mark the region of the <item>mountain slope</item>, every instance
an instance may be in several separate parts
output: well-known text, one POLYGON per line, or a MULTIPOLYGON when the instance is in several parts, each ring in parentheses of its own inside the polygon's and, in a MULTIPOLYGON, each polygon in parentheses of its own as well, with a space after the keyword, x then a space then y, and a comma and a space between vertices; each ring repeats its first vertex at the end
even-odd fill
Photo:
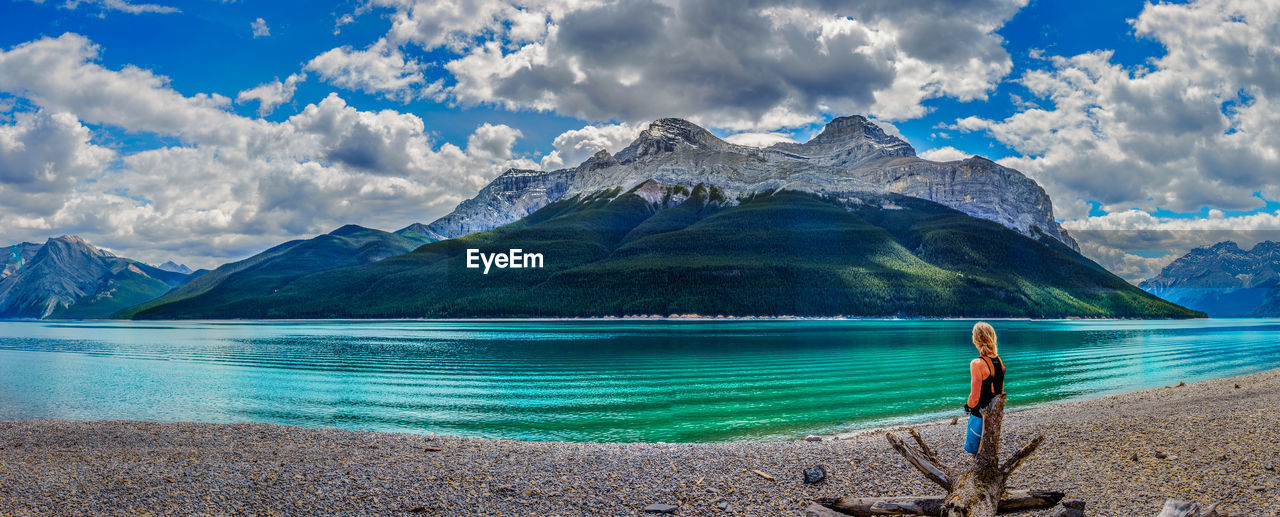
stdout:
POLYGON ((416 224, 402 230, 428 236, 435 240, 460 237, 510 223, 554 201, 616 187, 629 190, 648 180, 691 188, 698 183, 718 187, 730 198, 785 189, 853 199, 868 194, 900 194, 934 201, 979 218, 995 221, 1022 234, 1039 239, 1047 235, 1078 251, 1075 241, 1056 222, 1049 197, 1037 183, 1016 171, 979 157, 944 163, 919 159, 908 143, 883 131, 879 126, 863 117, 855 116, 833 119, 820 134, 804 144, 781 143, 762 149, 732 144, 719 139, 706 130, 682 119, 661 119, 654 122, 615 157, 603 150, 576 168, 545 172, 510 170, 476 196, 462 203, 451 213, 428 225, 416 224))
POLYGON ((9 246, 4 254, 0 256, 0 279, 7 277, 23 268, 37 252, 42 245, 28 242, 24 242, 9 246))
POLYGON ((859 196, 830 196, 787 190, 731 198, 718 188, 646 181, 627 191, 617 187, 561 199, 513 223, 461 238, 427 244, 410 253, 367 264, 306 275, 277 290, 218 306, 152 309, 137 317, 471 317, 604 316, 687 313, 737 315, 877 316, 1186 317, 1200 315, 1142 292, 1059 242, 1043 243, 996 224, 929 201, 894 194, 874 193, 859 196), (519 249, 544 255, 544 269, 494 269, 487 274, 465 266, 469 248, 490 252, 519 249))
POLYGON ((435 241, 458 237, 500 226, 525 216, 559 198, 567 190, 574 171, 567 169, 548 172, 518 169, 510 169, 494 180, 480 191, 476 197, 462 202, 453 212, 427 225, 416 223, 395 232, 399 235, 435 241))
POLYGON ((1158 275, 1141 283, 1141 288, 1158 296, 1193 309, 1201 310, 1215 317, 1280 317, 1280 243, 1269 241, 1259 243, 1249 250, 1243 250, 1235 242, 1225 241, 1212 246, 1194 249, 1166 266, 1158 275))
POLYGON ((289 241, 247 259, 223 265, 200 276, 164 295, 118 313, 117 317, 189 317, 193 314, 202 314, 210 317, 227 311, 242 299, 268 295, 309 274, 336 268, 365 264, 410 251, 428 240, 420 236, 405 236, 353 225, 348 225, 308 240, 289 241))
POLYGON ((98 249, 77 237, 65 236, 50 239, 15 265, 10 273, 0 279, 0 318, 104 318, 121 309, 159 296, 184 279, 186 275, 162 270, 130 259, 118 257, 98 249))

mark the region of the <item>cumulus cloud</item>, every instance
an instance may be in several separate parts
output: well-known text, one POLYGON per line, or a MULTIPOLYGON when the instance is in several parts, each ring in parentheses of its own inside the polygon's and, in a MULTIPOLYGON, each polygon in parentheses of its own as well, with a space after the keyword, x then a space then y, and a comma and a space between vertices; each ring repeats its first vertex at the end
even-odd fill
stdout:
POLYGON ((943 146, 945 147, 931 149, 918 153, 918 156, 925 159, 938 162, 948 162, 952 161, 963 160, 972 156, 972 153, 968 153, 950 146, 943 146))
POLYGON ((1225 241, 1233 241, 1247 249, 1260 242, 1267 240, 1280 241, 1280 211, 1228 217, 1220 210, 1211 210, 1207 217, 1197 218, 1158 217, 1142 210, 1126 210, 1105 215, 1066 221, 1064 225, 1080 242, 1083 253, 1118 275, 1134 282, 1155 276, 1164 266, 1193 249, 1225 241))
POLYGON ((594 0, 520 0, 513 2, 502 0, 373 0, 372 4, 394 9, 389 37, 398 43, 413 43, 428 49, 446 47, 456 51, 464 50, 474 43, 477 36, 505 36, 514 43, 534 40, 546 33, 548 17, 559 17, 568 11, 602 3, 594 0))
POLYGON ((25 97, 36 104, 52 111, 73 113, 83 121, 175 136, 194 141, 213 143, 242 142, 246 135, 259 133, 261 123, 234 116, 225 110, 232 100, 219 94, 198 94, 189 98, 168 87, 168 79, 129 64, 120 70, 109 70, 96 63, 99 48, 82 35, 68 33, 56 38, 46 38, 22 44, 0 53, 0 90, 25 97))
POLYGON ((1185 4, 1148 4, 1132 23, 1137 36, 1154 40, 1165 48, 1166 54, 1141 67, 1116 64, 1109 50, 1049 58, 1049 68, 1027 72, 1017 81, 1046 107, 1029 107, 1005 119, 965 118, 954 123, 954 129, 986 132, 1020 154, 1000 162, 1023 171, 1041 183, 1069 217, 1086 215, 1089 201, 1100 202, 1104 211, 1159 208, 1192 213, 1207 206, 1230 210, 1251 210, 1264 204, 1254 193, 1261 192, 1267 199, 1280 199, 1274 172, 1280 168, 1280 28, 1280 3, 1225 0, 1201 0, 1185 4))
POLYGON ((414 60, 406 58, 400 49, 391 45, 384 39, 376 42, 365 50, 354 50, 349 47, 334 48, 317 56, 307 63, 305 69, 317 72, 322 79, 336 86, 382 96, 388 99, 406 102, 418 98, 430 97, 441 91, 442 82, 427 83, 422 71, 423 66, 414 60))
POLYGON ((982 99, 1012 68, 996 30, 1024 4, 1026 0, 982 0, 868 4, 794 0, 788 2, 679 0, 555 1, 549 0, 452 2, 412 0, 375 0, 376 4, 395 9, 386 39, 393 45, 413 44, 427 50, 444 47, 461 55, 443 65, 455 81, 445 89, 449 99, 464 106, 483 105, 554 112, 589 120, 647 121, 666 116, 682 116, 705 125, 737 131, 766 132, 820 122, 819 113, 865 113, 884 119, 909 119, 925 114, 924 100, 944 96, 964 100, 982 99))
POLYGON ((298 83, 306 80, 306 73, 291 74, 284 82, 277 79, 240 92, 236 98, 236 102, 241 104, 253 101, 259 101, 258 115, 266 116, 274 112, 275 108, 282 104, 290 101, 293 97, 298 83))
POLYGON ((79 35, 33 41, 0 53, 0 90, 29 100, 35 110, 15 112, 13 123, 0 126, 0 216, 6 223, 6 239, 41 240, 51 231, 80 234, 98 244, 153 263, 173 259, 204 267, 244 256, 289 239, 313 235, 350 222, 388 229, 438 217, 508 167, 537 167, 535 163, 511 152, 520 131, 501 125, 482 125, 465 148, 433 142, 420 117, 390 110, 361 111, 333 94, 280 123, 242 117, 226 110, 229 99, 200 94, 185 96, 170 87, 166 78, 129 66, 114 71, 96 63, 96 47, 79 35), (122 155, 92 143, 92 134, 82 121, 181 139, 181 144, 122 155))
POLYGON ((541 159, 541 166, 545 171, 568 167, 575 167, 599 151, 604 149, 613 155, 631 143, 648 124, 634 124, 589 125, 580 129, 565 131, 553 140, 554 149, 541 159))
POLYGON ((80 182, 95 174, 101 173, 115 156, 115 151, 90 143, 90 130, 69 113, 40 111, 15 113, 13 123, 0 125, 0 203, 5 207, 4 211, 30 222, 32 217, 47 215, 59 206, 80 182))
POLYGON ((1112 51, 1100 50, 1072 56, 1036 55, 1047 67, 1028 71, 1017 80, 1036 102, 1017 99, 1020 111, 1004 119, 964 118, 947 127, 952 130, 985 132, 1018 153, 999 162, 1023 171, 1043 185, 1054 200, 1056 213, 1071 219, 1064 224, 1080 242, 1084 253, 1129 279, 1145 278, 1190 249, 1232 239, 1243 245, 1275 236, 1277 213, 1226 218, 1221 210, 1253 211, 1280 197, 1280 184, 1274 180, 1280 167, 1280 3, 1237 0, 1198 0, 1183 4, 1148 4, 1132 23, 1137 37, 1152 39, 1164 47, 1165 54, 1137 67, 1114 63, 1112 51), (1208 217, 1159 218, 1149 213, 1159 209, 1185 213, 1198 212, 1212 206, 1208 217), (1097 203, 1108 216, 1087 217, 1097 203))
POLYGON ((252 33, 254 38, 265 37, 270 35, 270 29, 263 18, 259 17, 255 21, 251 22, 252 33))

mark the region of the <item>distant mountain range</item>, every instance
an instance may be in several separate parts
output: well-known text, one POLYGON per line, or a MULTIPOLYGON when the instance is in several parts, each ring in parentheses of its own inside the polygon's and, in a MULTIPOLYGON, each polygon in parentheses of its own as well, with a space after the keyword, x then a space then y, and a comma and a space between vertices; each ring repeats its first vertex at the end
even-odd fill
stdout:
POLYGON ((1170 263, 1156 276, 1141 283, 1139 287, 1151 293, 1189 308, 1202 311, 1213 317, 1280 317, 1280 243, 1269 241, 1259 243, 1249 250, 1242 249, 1235 242, 1227 241, 1207 247, 1197 248, 1170 263))
POLYGON ((222 317, 240 312, 237 304, 270 296, 302 276, 337 268, 366 264, 408 252, 429 240, 423 237, 404 236, 354 225, 347 225, 311 239, 286 242, 247 259, 223 265, 162 296, 119 312, 114 316, 125 318, 135 317, 160 318, 222 317))
POLYGON ((122 309, 156 298, 184 281, 189 275, 164 270, 130 259, 118 257, 96 248, 74 235, 49 239, 45 244, 23 243, 10 246, 6 255, 0 258, 3 268, 0 272, 0 318, 98 318, 107 317, 122 309))
POLYGON ((156 267, 163 270, 183 274, 190 274, 194 272, 186 264, 178 264, 171 261, 166 261, 166 262, 156 267))
POLYGON ((11 246, 0 277, 0 317, 238 318, 618 316, 679 314, 837 316, 1193 317, 1202 315, 1135 288, 1078 253, 1078 245, 1055 221, 1049 196, 1032 179, 980 157, 944 163, 918 159, 910 145, 860 116, 836 118, 810 141, 753 148, 729 143, 680 118, 657 120, 616 156, 602 150, 576 167, 552 171, 508 170, 449 214, 428 224, 414 224, 393 233, 352 225, 310 239, 290 241, 243 260, 200 272, 172 262, 155 267, 105 253, 72 236, 11 246), (481 271, 466 267, 468 250, 496 253, 517 249, 542 255, 546 267, 481 271))
POLYGON ((694 313, 705 315, 1139 317, 1190 317, 1200 315, 1141 291, 1079 254, 1074 240, 1055 222, 1049 197, 1031 178, 979 157, 944 164, 918 159, 909 145, 861 117, 837 118, 810 142, 758 149, 726 143, 698 126, 679 119, 659 119, 616 156, 602 151, 575 168, 552 171, 509 170, 446 216, 428 224, 414 224, 392 234, 350 226, 309 241, 286 243, 242 262, 225 265, 156 300, 119 313, 123 317, 152 318, 287 317, 477 317, 655 315, 694 313), (497 269, 488 275, 465 266, 468 249, 494 253, 518 248, 545 256, 543 269, 497 269))

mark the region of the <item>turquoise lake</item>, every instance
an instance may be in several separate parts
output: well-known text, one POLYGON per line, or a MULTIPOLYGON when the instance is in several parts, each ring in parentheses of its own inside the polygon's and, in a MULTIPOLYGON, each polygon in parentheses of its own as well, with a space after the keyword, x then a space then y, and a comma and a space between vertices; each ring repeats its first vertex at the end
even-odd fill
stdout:
MULTIPOLYGON (((0 419, 48 418, 271 423, 532 440, 673 442, 782 439, 963 415, 959 409, 968 393, 967 363, 976 354, 968 339, 972 321, 738 321, 470 321, 0 322, 0 419)), ((1249 373, 1280 367, 1280 319, 1222 319, 1185 321, 995 321, 1001 354, 1008 366, 1007 389, 1014 409, 1249 373)))

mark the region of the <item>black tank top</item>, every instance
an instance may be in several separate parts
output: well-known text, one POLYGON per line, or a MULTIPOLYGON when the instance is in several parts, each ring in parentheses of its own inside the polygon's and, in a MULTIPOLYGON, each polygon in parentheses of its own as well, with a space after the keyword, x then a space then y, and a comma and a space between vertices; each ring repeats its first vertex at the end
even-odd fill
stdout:
POLYGON ((980 410, 985 410, 987 406, 995 396, 1004 392, 1004 379, 1005 369, 999 356, 991 358, 982 357, 991 370, 989 375, 982 381, 980 398, 976 407, 980 410))

